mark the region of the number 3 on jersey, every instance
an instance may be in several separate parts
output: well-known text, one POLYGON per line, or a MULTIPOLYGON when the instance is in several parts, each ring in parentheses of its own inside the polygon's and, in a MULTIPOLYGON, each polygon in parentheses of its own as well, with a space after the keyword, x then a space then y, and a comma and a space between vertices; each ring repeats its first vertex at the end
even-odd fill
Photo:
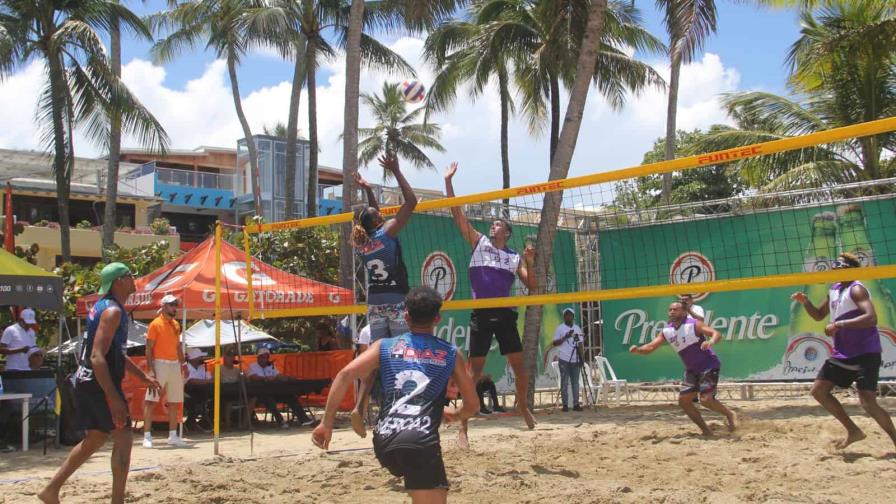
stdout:
POLYGON ((389 275, 385 264, 382 260, 378 259, 367 261, 366 266, 370 274, 370 278, 375 281, 382 282, 388 279, 389 275))

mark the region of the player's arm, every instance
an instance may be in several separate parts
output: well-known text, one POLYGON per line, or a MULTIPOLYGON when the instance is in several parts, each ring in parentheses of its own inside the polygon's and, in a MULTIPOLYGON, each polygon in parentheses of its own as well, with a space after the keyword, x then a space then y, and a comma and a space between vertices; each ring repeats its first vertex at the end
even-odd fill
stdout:
POLYGON ((379 205, 375 195, 370 184, 356 171, 353 174, 354 182, 364 189, 366 195, 368 200, 368 206, 379 209, 379 205))
POLYGON ((460 394, 463 399, 463 406, 460 408, 445 408, 443 415, 446 422, 450 422, 468 419, 477 413, 480 407, 478 395, 474 384, 467 370, 465 361, 461 354, 457 352, 454 369, 453 368, 452 377, 459 390, 460 394))
POLYGON ((797 292, 791 295, 791 299, 802 304, 806 311, 814 320, 819 321, 826 317, 829 312, 829 296, 826 296, 822 304, 818 308, 813 304, 803 292, 797 292))
POLYGON ((315 428, 312 434, 312 442, 321 449, 328 449, 331 438, 335 416, 345 395, 356 379, 365 378, 379 368, 379 358, 382 339, 378 340, 370 346, 368 350, 352 361, 337 374, 331 385, 327 400, 326 407, 321 423, 315 428))
POLYGON ((701 344, 701 349, 706 350, 718 343, 721 339, 721 333, 698 320, 695 325, 695 331, 703 335, 709 339, 701 344))
MULTIPOLYGON (((471 246, 475 247, 482 235, 472 227, 460 206, 450 207, 453 218, 462 236, 471 246)), ((457 162, 452 162, 446 170, 444 175, 446 187, 446 196, 450 198, 455 196, 452 180, 457 170, 457 162)))
POLYGON ((537 280, 535 272, 534 261, 535 249, 528 246, 524 250, 517 271, 517 273, 522 283, 530 290, 537 288, 537 280))
POLYGON ((380 165, 386 170, 390 171, 394 176, 400 187, 404 201, 395 217, 385 222, 384 229, 390 236, 396 237, 409 220, 417 204, 417 199, 410 185, 399 168, 399 164, 397 158, 393 157, 388 158, 384 157, 380 159, 380 165))
POLYGON ((652 341, 640 346, 636 345, 632 345, 629 349, 630 353, 644 355, 650 354, 661 346, 665 340, 665 339, 661 332, 658 332, 652 341))
POLYGON ((149 388, 156 390, 160 390, 160 385, 154 376, 140 368, 129 356, 125 356, 125 365, 126 371, 134 375, 149 388))
POLYGON ((866 289, 860 285, 853 285, 850 289, 850 295, 853 300, 862 313, 854 318, 838 320, 829 325, 835 329, 846 328, 868 328, 877 326, 877 318, 875 308, 866 289))

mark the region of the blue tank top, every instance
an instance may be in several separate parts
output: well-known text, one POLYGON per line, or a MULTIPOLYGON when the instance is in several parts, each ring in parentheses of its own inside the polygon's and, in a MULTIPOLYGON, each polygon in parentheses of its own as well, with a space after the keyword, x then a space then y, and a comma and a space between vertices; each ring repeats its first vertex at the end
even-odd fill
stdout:
POLYGON ((87 333, 82 345, 79 368, 77 372, 77 380, 82 383, 92 383, 97 384, 94 375, 90 358, 96 334, 102 314, 107 309, 114 306, 119 308, 121 312, 121 319, 105 357, 112 379, 116 387, 120 389, 125 372, 125 353, 127 346, 128 324, 128 316, 122 305, 109 294, 102 298, 91 308, 87 318, 87 333))
POLYGON ((408 286, 407 271, 402 256, 401 247, 398 239, 390 235, 381 227, 374 232, 367 244, 359 250, 367 272, 368 288, 368 304, 395 304, 402 301, 409 290, 408 286))
POLYGON ((445 404, 447 384, 453 373, 458 347, 429 334, 407 333, 401 336, 381 340, 379 376, 383 394, 383 400, 374 433, 374 444, 379 448, 386 451, 399 448, 415 448, 439 445, 439 429, 445 404))

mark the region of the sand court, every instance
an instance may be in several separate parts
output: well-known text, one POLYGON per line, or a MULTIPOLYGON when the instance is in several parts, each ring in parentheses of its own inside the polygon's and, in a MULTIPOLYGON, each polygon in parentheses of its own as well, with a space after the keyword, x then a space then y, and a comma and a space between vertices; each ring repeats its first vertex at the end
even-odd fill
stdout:
MULTIPOLYGON (((889 440, 853 400, 847 400, 847 409, 869 438, 840 451, 829 446, 843 434, 840 426, 809 398, 788 400, 728 401, 740 415, 741 427, 733 435, 726 431, 722 417, 709 413, 705 415, 716 436, 705 440, 675 404, 657 404, 604 408, 577 413, 541 410, 535 414, 539 423, 534 431, 522 429, 518 417, 475 418, 470 425, 471 451, 462 451, 453 443, 458 430, 454 425, 442 428, 442 443, 450 485, 449 501, 465 503, 502 502, 634 503, 845 502, 883 502, 896 493, 896 455, 889 440)), ((371 438, 361 439, 353 434, 346 418, 339 419, 331 447, 341 452, 326 454, 311 445, 309 429, 284 431, 264 430, 255 435, 255 454, 250 456, 248 434, 226 436, 221 443, 222 457, 214 458, 211 438, 196 438, 193 448, 145 450, 135 445, 127 502, 181 503, 186 496, 202 502, 283 503, 297 502, 336 503, 348 502, 391 503, 409 502, 401 481, 380 467, 369 447, 371 438)), ((0 460, 0 503, 38 502, 32 497, 54 472, 67 450, 52 451, 44 458, 38 447, 27 454, 5 454, 0 460)), ((106 450, 93 457, 62 490, 62 502, 96 502, 108 499, 111 483, 106 450)), ((896 412, 896 398, 882 398, 881 403, 891 414, 896 412)))

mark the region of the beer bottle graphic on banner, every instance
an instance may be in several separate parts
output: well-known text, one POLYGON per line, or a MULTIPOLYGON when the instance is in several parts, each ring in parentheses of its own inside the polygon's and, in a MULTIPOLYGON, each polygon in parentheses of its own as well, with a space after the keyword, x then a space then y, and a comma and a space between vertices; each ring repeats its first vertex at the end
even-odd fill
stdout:
MULTIPOLYGON (((830 339, 823 334, 824 322, 815 321, 799 303, 794 302, 791 307, 791 319, 790 334, 784 359, 784 374, 787 379, 806 378, 814 378, 819 368, 830 355, 830 339)), ((829 271, 837 253, 837 230, 836 215, 832 212, 823 212, 813 216, 811 222, 811 240, 806 251, 803 269, 806 272, 820 272, 829 271)), ((824 284, 813 284, 804 286, 803 291, 811 302, 817 306, 823 303, 828 293, 828 286, 824 284)))
MULTIPOLYGON (((838 217, 840 241, 842 251, 854 254, 859 258, 863 266, 873 266, 877 264, 868 232, 863 207, 859 204, 851 204, 838 207, 837 211, 838 217)), ((892 294, 876 279, 870 279, 861 281, 870 294, 877 315, 878 327, 881 334, 883 354, 884 363, 896 361, 896 317, 896 311, 892 294)), ((891 365, 881 369, 892 369, 891 365)))

